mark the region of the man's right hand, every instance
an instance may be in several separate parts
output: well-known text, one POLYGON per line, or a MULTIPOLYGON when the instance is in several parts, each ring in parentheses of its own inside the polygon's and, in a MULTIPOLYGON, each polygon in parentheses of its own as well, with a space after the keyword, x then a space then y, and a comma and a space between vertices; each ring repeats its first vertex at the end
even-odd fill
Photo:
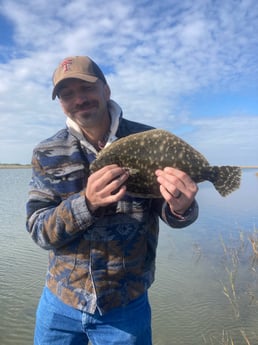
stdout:
POLYGON ((100 169, 89 176, 86 188, 85 193, 87 204, 91 212, 95 211, 100 207, 108 206, 110 204, 117 202, 125 195, 126 190, 125 181, 129 178, 129 173, 122 168, 114 164, 100 169))

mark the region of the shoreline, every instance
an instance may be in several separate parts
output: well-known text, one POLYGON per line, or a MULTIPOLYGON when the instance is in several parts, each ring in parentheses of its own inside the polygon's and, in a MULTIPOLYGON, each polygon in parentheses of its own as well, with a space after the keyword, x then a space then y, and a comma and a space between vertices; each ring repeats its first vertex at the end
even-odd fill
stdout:
POLYGON ((0 169, 29 169, 33 166, 30 164, 0 164, 0 169))

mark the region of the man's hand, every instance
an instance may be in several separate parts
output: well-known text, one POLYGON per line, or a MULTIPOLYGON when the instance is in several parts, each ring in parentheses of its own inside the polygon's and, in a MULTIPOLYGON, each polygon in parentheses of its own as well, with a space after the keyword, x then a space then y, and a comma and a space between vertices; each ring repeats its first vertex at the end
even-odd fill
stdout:
POLYGON ((180 214, 184 214, 186 210, 190 207, 194 200, 196 194, 198 190, 197 184, 184 172, 174 168, 167 167, 162 170, 158 169, 156 172, 157 180, 160 184, 160 191, 163 197, 168 204, 172 213, 180 214))
POLYGON ((126 191, 126 187, 124 183, 127 179, 129 177, 129 173, 122 168, 114 164, 115 165, 109 165, 95 172, 89 176, 88 181, 86 188, 85 193, 87 204, 91 212, 96 211, 99 207, 103 207, 108 205, 112 203, 118 202, 124 195, 126 191))

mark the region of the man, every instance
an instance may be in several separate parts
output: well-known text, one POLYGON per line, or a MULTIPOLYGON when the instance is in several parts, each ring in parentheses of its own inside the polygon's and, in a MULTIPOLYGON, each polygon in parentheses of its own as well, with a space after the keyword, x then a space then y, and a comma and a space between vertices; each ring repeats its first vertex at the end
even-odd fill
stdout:
POLYGON ((130 197, 126 192, 126 181, 129 173, 115 164, 107 166, 90 175, 89 165, 95 158, 98 151, 115 139, 134 133, 148 130, 152 127, 123 119, 120 106, 110 99, 110 89, 100 68, 89 57, 75 56, 64 59, 54 72, 53 79, 54 88, 52 98, 58 97, 62 108, 67 118, 67 127, 38 145, 33 152, 33 171, 27 208, 27 228, 35 242, 41 247, 49 251, 49 263, 45 287, 38 306, 35 330, 34 344, 46 345, 53 344, 86 344, 90 341, 92 345, 124 344, 129 345, 151 345, 151 315, 147 292, 154 280, 155 260, 158 237, 158 227, 159 217, 171 227, 182 228, 192 223, 197 218, 198 207, 195 201, 198 186, 183 172, 169 167, 155 171, 163 199, 147 199, 130 197))

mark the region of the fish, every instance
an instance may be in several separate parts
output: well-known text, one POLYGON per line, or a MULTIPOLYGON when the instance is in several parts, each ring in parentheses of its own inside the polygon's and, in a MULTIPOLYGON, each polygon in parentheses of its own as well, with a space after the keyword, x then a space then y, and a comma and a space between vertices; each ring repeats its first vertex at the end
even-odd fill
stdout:
POLYGON ((237 166, 223 165, 225 166, 212 166, 203 155, 181 138, 164 129, 151 129, 149 130, 129 135, 118 139, 100 151, 95 159, 90 166, 90 171, 94 172, 107 165, 116 164, 129 172, 129 176, 126 182, 127 193, 133 196, 147 198, 161 198, 160 187, 155 172, 158 169, 163 169, 166 167, 172 167, 180 170, 189 175, 194 182, 199 183, 208 181, 212 183, 221 196, 225 197, 240 187, 241 177, 241 168, 237 166))

